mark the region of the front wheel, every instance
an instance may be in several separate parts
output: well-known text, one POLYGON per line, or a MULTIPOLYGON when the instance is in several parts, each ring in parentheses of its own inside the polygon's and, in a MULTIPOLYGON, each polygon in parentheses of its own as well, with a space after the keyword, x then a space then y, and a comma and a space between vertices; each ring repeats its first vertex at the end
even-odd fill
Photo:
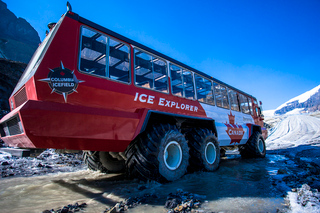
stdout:
POLYGON ((254 132, 249 139, 246 144, 240 147, 239 148, 240 153, 243 158, 264 158, 266 154, 266 147, 264 139, 261 133, 259 132, 254 132))

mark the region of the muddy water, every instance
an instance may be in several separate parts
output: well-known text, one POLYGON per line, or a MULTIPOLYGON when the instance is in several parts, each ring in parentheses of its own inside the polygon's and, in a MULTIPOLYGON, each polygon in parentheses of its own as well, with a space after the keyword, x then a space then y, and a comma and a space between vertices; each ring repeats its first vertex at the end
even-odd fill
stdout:
POLYGON ((124 174, 103 174, 86 170, 70 173, 63 173, 37 177, 0 179, 0 212, 41 212, 47 209, 57 209, 69 204, 80 203, 87 202, 86 212, 103 212, 107 207, 111 207, 129 197, 141 196, 147 193, 155 193, 158 197, 147 204, 139 206, 129 210, 129 212, 167 212, 168 210, 164 208, 167 196, 170 192, 174 193, 177 189, 205 196, 201 208, 205 212, 242 212, 276 212, 278 208, 283 208, 283 202, 282 193, 277 190, 271 183, 270 176, 277 168, 276 161, 274 156, 268 156, 266 159, 242 160, 239 155, 230 155, 229 157, 222 159, 220 169, 214 173, 200 172, 186 175, 178 181, 165 184, 152 183, 143 183, 136 180, 132 180, 126 179, 124 174))

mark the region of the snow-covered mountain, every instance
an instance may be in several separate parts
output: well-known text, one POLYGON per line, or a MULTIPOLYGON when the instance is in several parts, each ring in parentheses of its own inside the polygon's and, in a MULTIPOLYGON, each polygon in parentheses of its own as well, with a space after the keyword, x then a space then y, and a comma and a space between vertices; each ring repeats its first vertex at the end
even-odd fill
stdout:
POLYGON ((298 96, 293 98, 281 105, 276 109, 274 113, 278 115, 286 114, 290 113, 309 112, 319 111, 320 109, 320 85, 318 85, 318 86, 298 96))

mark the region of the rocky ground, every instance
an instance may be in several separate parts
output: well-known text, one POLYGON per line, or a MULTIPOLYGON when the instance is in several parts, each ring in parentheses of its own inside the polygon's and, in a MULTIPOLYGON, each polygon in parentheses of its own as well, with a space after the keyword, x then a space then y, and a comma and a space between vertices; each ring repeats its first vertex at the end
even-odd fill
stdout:
MULTIPOLYGON (((271 160, 274 159, 277 170, 270 173, 271 184, 280 191, 282 192, 288 206, 277 210, 277 212, 320 212, 320 195, 318 192, 320 188, 320 146, 309 146, 300 146, 292 148, 280 150, 269 150, 267 155, 271 160)), ((85 170, 87 168, 81 163, 81 154, 63 154, 55 152, 55 150, 50 149, 45 151, 37 157, 33 158, 29 157, 25 158, 20 158, 14 157, 7 153, 0 153, 0 167, 3 179, 21 176, 25 176, 44 175, 50 173, 85 170)), ((178 212, 213 212, 201 207, 206 201, 206 196, 188 192, 181 189, 167 193, 167 198, 163 205, 163 212, 177 213, 178 212)), ((129 212, 137 206, 146 205, 160 199, 157 193, 150 193, 146 190, 149 184, 140 183, 137 190, 142 192, 147 191, 137 196, 128 198, 116 203, 113 207, 106 207, 105 212, 111 213, 114 212, 129 212)), ((45 209, 42 211, 46 213, 69 212, 87 212, 87 208, 88 204, 76 201, 72 204, 63 204, 55 209, 45 209)), ((234 158, 237 158, 237 153, 234 158)))
MULTIPOLYGON (((117 194, 117 199, 111 199, 113 202, 108 202, 103 212, 139 212, 142 208, 146 212, 220 212, 220 210, 216 211, 218 203, 226 202, 227 207, 221 207, 227 210, 229 204, 232 213, 244 208, 244 212, 253 211, 242 206, 254 205, 273 197, 273 193, 267 190, 275 191, 275 197, 281 197, 286 206, 274 208, 271 212, 320 212, 320 143, 317 138, 303 143, 302 138, 311 133, 310 137, 318 137, 319 132, 313 128, 304 128, 295 133, 294 138, 299 142, 297 146, 281 146, 281 138, 272 139, 273 143, 280 141, 277 149, 268 149, 266 159, 242 160, 237 152, 230 153, 222 160, 220 169, 214 173, 199 173, 188 175, 180 180, 165 185, 128 180, 124 175, 118 177, 108 176, 103 176, 101 180, 94 177, 92 181, 73 178, 64 180, 59 177, 57 181, 48 179, 54 187, 76 187, 75 193, 83 192, 78 186, 85 186, 91 189, 97 187, 102 190, 103 194, 107 194, 107 200, 117 194), (250 204, 251 200, 236 204, 239 199, 246 199, 247 194, 259 199, 250 204), (205 183, 207 188, 196 192, 198 185, 197 181, 205 183), (215 194, 209 191, 218 190, 215 194), (248 192, 241 192, 244 188, 248 192), (219 185, 214 184, 220 180, 219 185), (213 183, 207 183, 210 179, 213 183), (155 204, 157 210, 153 209, 155 204), (161 188, 161 193, 157 192, 161 188), (239 207, 231 208, 238 205, 239 207)), ((0 153, 0 164, 1 178, 5 180, 17 177, 40 177, 52 173, 74 172, 83 177, 79 171, 86 171, 87 167, 82 162, 82 157, 81 153, 67 154, 62 154, 50 148, 36 157, 17 158, 5 152, 0 153)), ((64 203, 59 201, 60 205, 53 204, 48 208, 57 207, 53 209, 43 209, 43 212, 91 212, 92 203, 77 199, 64 203)), ((312 127, 317 126, 312 119, 302 119, 298 116, 297 118, 306 123, 312 121, 312 127)), ((279 130, 284 131, 279 122, 273 126, 273 131, 279 130)), ((86 196, 94 196, 85 191, 86 196)), ((287 118, 280 118, 280 122, 287 118)), ((320 117, 317 115, 312 117, 320 117)), ((46 185, 48 181, 44 181, 46 185)))
POLYGON ((6 152, 0 151, 0 165, 1 177, 3 178, 15 176, 15 177, 22 176, 27 177, 25 176, 44 175, 49 173, 66 172, 77 171, 80 169, 86 169, 82 162, 82 153, 66 154, 58 153, 52 149, 48 149, 36 157, 16 157, 6 152))

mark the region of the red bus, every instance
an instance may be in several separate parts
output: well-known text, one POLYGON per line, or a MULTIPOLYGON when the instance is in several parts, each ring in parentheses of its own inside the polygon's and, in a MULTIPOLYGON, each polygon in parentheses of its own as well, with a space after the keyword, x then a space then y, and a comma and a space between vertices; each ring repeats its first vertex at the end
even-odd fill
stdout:
POLYGON ((256 98, 174 59, 90 21, 69 10, 68 10, 55 25, 34 54, 9 99, 11 112, 1 119, 1 139, 11 146, 26 148, 48 148, 78 150, 84 150, 84 159, 90 169, 112 172, 127 171, 129 175, 143 179, 150 179, 158 181, 173 181, 184 175, 187 170, 198 170, 213 171, 218 169, 221 156, 229 149, 238 148, 243 158, 265 157, 266 151, 264 139, 268 136, 263 124, 263 116, 256 98))

